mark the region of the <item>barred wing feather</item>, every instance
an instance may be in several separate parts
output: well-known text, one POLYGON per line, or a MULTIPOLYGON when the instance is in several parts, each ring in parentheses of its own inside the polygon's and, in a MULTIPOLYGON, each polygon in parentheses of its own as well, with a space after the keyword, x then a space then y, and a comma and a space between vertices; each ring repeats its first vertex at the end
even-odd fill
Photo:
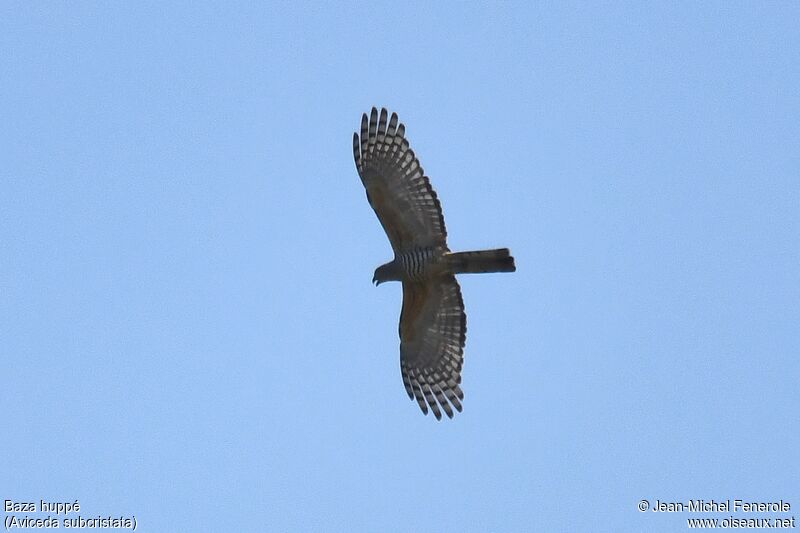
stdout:
POLYGON ((367 198, 383 227, 395 252, 422 247, 446 246, 446 231, 441 206, 438 198, 405 136, 405 128, 394 112, 389 119, 387 110, 372 108, 369 119, 363 114, 360 135, 354 132, 353 149, 356 166, 367 193, 367 198))
POLYGON ((463 392, 460 387, 466 331, 466 317, 460 287, 453 275, 439 277, 424 283, 403 282, 403 304, 399 330, 401 342, 401 372, 406 390, 410 398, 415 399, 425 414, 432 410, 437 419, 441 419, 441 409, 448 417, 453 418, 453 406, 459 413, 462 409, 463 392))

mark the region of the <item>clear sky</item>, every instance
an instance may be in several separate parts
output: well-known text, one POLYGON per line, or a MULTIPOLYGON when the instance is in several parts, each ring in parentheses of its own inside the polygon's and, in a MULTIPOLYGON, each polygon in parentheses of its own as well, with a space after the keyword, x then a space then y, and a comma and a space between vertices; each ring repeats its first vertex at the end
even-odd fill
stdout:
POLYGON ((0 8, 0 403, 2 410, 0 500, 80 502, 82 516, 136 516, 139 531, 369 531, 379 532, 684 531, 689 517, 800 517, 800 4, 793 2, 380 3, 6 2, 0 8), (373 269, 392 257, 388 242, 367 202, 352 160, 351 135, 373 104, 396 111, 443 204, 452 250, 509 246, 517 260, 517 273, 461 277, 468 318, 463 413, 438 423, 408 399, 401 383, 397 331, 401 297, 399 284, 371 285, 373 269), (790 513, 640 513, 638 501, 736 500, 791 502, 790 513))

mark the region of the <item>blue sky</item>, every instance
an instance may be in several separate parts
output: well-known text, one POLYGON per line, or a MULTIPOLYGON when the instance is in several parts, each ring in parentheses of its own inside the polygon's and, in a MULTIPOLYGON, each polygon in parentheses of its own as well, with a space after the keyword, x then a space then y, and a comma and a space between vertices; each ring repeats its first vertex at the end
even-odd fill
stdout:
POLYGON ((286 4, 252 3, 11 3, 0 6, 0 341, 4 422, 0 498, 18 501, 81 501, 81 516, 136 516, 141 531, 683 531, 690 513, 639 513, 637 502, 740 499, 791 502, 789 514, 735 514, 739 518, 796 515, 800 505, 800 361, 800 41, 798 4, 789 2, 286 4), (452 250, 510 246, 519 267, 515 274, 462 277, 468 319, 463 414, 438 423, 406 398, 400 377, 397 326, 401 300, 399 284, 371 286, 373 268, 392 257, 389 244, 367 202, 352 161, 351 134, 373 104, 395 110, 442 201, 452 250))

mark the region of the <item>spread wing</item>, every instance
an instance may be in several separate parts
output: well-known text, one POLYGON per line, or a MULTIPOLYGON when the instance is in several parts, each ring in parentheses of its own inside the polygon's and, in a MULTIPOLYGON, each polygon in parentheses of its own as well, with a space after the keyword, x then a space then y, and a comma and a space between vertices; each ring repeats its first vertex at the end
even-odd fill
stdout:
POLYGON ((440 408, 452 419, 453 407, 460 412, 462 408, 463 393, 460 387, 466 331, 466 318, 460 287, 453 275, 435 278, 423 283, 403 282, 403 304, 399 330, 401 342, 401 371, 406 390, 410 398, 416 399, 423 412, 427 415, 429 406, 438 420, 442 418, 440 408))
POLYGON ((356 166, 367 193, 368 201, 376 213, 386 233, 395 252, 422 247, 446 246, 446 230, 439 200, 406 138, 404 125, 398 122, 397 114, 393 113, 387 123, 387 109, 381 109, 379 117, 377 108, 372 108, 369 120, 365 113, 362 117, 360 137, 354 132, 353 149, 356 166))

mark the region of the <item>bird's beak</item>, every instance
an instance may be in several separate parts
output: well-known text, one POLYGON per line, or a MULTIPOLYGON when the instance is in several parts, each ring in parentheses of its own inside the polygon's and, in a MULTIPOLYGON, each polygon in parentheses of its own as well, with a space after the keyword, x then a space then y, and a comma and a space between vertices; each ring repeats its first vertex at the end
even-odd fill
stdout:
POLYGON ((373 278, 372 283, 377 287, 380 283, 377 278, 373 278))

